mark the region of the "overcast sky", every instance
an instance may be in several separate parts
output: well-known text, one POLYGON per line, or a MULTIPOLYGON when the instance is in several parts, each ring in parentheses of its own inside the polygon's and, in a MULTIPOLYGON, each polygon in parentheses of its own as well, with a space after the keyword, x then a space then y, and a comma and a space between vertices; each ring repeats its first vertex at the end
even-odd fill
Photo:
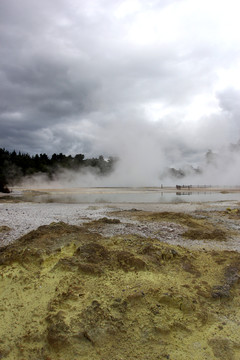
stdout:
POLYGON ((189 163, 197 163, 208 149, 218 150, 238 141, 240 137, 240 20, 240 0, 87 0, 0 0, 0 146, 11 150, 15 149, 33 154, 43 152, 50 154, 61 152, 69 154, 83 153, 87 156, 104 155, 117 155, 134 159, 136 155, 147 158, 154 155, 154 159, 168 159, 172 165, 183 159, 189 163))

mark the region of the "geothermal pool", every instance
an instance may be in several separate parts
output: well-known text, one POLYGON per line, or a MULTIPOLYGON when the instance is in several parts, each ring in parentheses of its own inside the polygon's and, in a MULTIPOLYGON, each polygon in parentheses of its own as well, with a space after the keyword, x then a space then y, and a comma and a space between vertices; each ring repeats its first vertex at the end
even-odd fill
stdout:
POLYGON ((171 203, 194 202, 205 202, 228 201, 233 200, 240 201, 240 189, 228 189, 228 190, 212 188, 203 189, 199 188, 195 188, 190 190, 177 191, 173 188, 164 189, 156 188, 73 188, 71 189, 57 189, 25 190, 16 189, 13 193, 23 197, 23 200, 40 203, 72 203, 81 204, 89 203, 93 204, 110 203, 171 203))

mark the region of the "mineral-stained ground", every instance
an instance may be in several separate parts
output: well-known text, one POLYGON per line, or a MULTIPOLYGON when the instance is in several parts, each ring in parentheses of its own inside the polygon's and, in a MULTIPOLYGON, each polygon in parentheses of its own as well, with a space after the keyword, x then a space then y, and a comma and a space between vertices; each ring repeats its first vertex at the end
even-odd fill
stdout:
MULTIPOLYGON (((227 228, 215 226, 205 218, 173 213, 158 213, 130 211, 115 214, 115 218, 109 219, 105 218, 78 226, 57 222, 42 226, 22 237, 11 245, 0 248, 0 359, 39 360, 121 360, 129 359, 152 360, 156 359, 185 360, 240 360, 240 256, 239 252, 201 249, 193 250, 163 242, 156 237, 144 237, 137 233, 113 233, 112 237, 106 235, 106 229, 121 224, 123 216, 143 222, 145 227, 151 227, 153 223, 174 223, 182 227, 182 239, 209 239, 209 241, 227 241, 228 236, 233 236, 227 228)), ((218 215, 239 222, 239 214, 230 211, 218 215)))

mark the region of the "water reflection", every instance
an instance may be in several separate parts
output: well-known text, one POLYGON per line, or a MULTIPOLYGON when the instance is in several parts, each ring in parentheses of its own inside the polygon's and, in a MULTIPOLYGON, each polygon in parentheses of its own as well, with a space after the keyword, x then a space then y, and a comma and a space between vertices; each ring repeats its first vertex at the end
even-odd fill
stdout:
POLYGON ((200 202, 217 201, 240 200, 240 193, 225 193, 209 191, 198 192, 188 191, 167 192, 155 190, 156 191, 148 190, 124 190, 111 189, 111 191, 106 189, 98 192, 86 192, 82 191, 78 193, 77 191, 71 193, 57 192, 53 192, 38 194, 30 197, 26 193, 24 201, 29 201, 43 203, 96 203, 100 204, 111 203, 159 203, 200 202))

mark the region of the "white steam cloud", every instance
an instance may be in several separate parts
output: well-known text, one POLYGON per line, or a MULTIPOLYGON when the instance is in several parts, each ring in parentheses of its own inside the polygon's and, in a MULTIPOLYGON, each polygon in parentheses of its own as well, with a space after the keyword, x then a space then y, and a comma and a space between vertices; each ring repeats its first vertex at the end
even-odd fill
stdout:
POLYGON ((158 186, 162 184, 171 186, 184 183, 196 185, 240 185, 240 143, 226 143, 227 138, 226 134, 229 129, 226 122, 222 122, 222 130, 220 130, 221 121, 220 117, 214 116, 208 123, 208 128, 204 122, 201 129, 198 124, 197 130, 185 123, 175 121, 177 127, 173 128, 166 123, 147 122, 143 120, 122 121, 118 123, 111 122, 104 131, 97 129, 96 133, 91 134, 96 138, 95 145, 96 153, 110 154, 119 158, 112 173, 105 175, 100 175, 98 171, 91 168, 75 171, 60 169, 54 180, 48 183, 47 178, 42 175, 28 178, 27 185, 33 187, 49 187, 53 188, 70 187, 96 187, 110 186, 114 187, 127 186, 135 187, 140 186, 158 186), (169 171, 171 167, 185 174, 181 177, 173 177, 169 171))

